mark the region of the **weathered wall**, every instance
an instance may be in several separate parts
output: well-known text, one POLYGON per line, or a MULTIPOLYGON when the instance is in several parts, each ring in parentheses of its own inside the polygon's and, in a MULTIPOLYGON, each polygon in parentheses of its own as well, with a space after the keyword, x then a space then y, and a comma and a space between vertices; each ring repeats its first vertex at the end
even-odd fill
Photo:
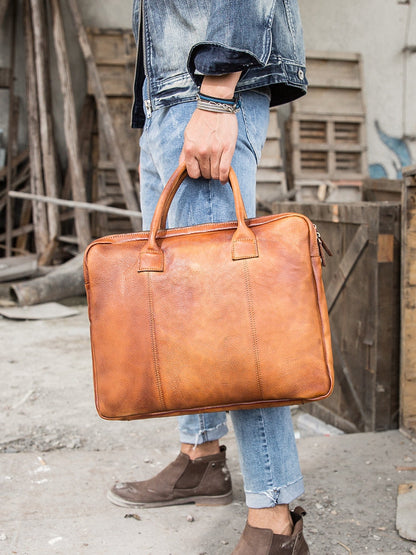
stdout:
MULTIPOLYGON (((131 28, 131 16, 132 0, 105 0, 77 0, 86 27, 110 27, 131 28)), ((86 91, 86 74, 84 62, 72 21, 72 16, 67 8, 65 1, 61 1, 62 11, 65 26, 67 47, 72 71, 73 86, 76 93, 77 110, 80 111, 86 91)), ((25 67, 23 29, 22 0, 11 0, 18 4, 18 26, 17 33, 19 38, 17 48, 15 93, 21 98, 21 108, 19 132, 19 143, 22 148, 26 142, 26 118, 25 105, 26 101, 25 82, 25 67)), ((52 86, 54 103, 53 108, 56 132, 56 136, 63 165, 66 163, 62 122, 62 107, 59 81, 53 56, 51 62, 52 86)), ((9 49, 11 21, 9 8, 0 33, 0 67, 9 67, 9 49)), ((0 129, 4 130, 7 136, 8 104, 8 92, 0 90, 0 129)))
MULTIPOLYGON (((416 143, 410 139, 416 134, 416 104, 414 100, 416 87, 416 54, 404 53, 405 44, 416 45, 416 0, 401 0, 321 0, 299 0, 304 24, 305 43, 308 50, 327 50, 360 52, 363 57, 369 152, 368 157, 372 174, 378 176, 396 177, 401 166, 416 161, 416 143)), ((79 0, 79 4, 86 26, 130 28, 132 0, 79 0)), ((77 92, 77 105, 79 110, 85 94, 85 69, 69 11, 64 8, 63 13, 66 24, 67 42, 70 56, 74 86, 77 92)), ((55 103, 54 109, 60 152, 64 154, 59 85, 53 59, 52 70, 55 103)), ((23 108, 25 103, 24 80, 24 55, 23 40, 18 41, 16 93, 21 97, 23 108)), ((8 66, 8 42, 10 23, 7 18, 0 33, 0 66, 8 66)), ((6 129, 7 124, 7 93, 0 91, 0 128, 6 129)), ((20 143, 25 143, 25 114, 21 114, 20 143)), ((19 28, 19 37, 23 37, 23 30, 19 28)), ((20 10, 21 0, 12 0, 18 2, 20 10)))

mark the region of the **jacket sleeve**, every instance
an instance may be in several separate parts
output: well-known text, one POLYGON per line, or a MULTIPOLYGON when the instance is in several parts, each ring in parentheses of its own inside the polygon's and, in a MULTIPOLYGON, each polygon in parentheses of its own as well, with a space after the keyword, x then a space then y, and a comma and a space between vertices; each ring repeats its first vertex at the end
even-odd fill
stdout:
POLYGON ((196 82, 200 81, 199 75, 211 75, 228 73, 234 71, 243 71, 255 66, 265 66, 269 58, 272 45, 272 29, 276 0, 218 0, 211 2, 210 13, 205 40, 197 43, 191 49, 188 59, 188 70, 196 82))

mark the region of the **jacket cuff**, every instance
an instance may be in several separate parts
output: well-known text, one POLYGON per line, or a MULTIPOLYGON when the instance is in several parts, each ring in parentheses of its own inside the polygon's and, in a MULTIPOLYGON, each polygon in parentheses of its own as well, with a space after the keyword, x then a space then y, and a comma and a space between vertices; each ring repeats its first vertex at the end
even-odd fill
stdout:
POLYGON ((204 75, 221 75, 240 71, 244 71, 252 67, 263 65, 253 54, 247 51, 229 48, 220 44, 204 43, 198 43, 192 47, 188 59, 188 71, 195 82, 200 85, 204 75))

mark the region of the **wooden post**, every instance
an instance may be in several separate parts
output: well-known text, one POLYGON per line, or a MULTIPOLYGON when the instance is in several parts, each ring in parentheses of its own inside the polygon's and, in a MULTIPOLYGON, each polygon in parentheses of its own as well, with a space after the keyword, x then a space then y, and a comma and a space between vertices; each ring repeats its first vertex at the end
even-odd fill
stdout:
MULTIPOLYGON (((37 86, 35 70, 35 59, 33 41, 33 34, 30 7, 30 0, 26 0, 24 17, 25 29, 26 69, 26 91, 28 119, 28 135, 31 167, 30 174, 30 186, 33 194, 44 195, 44 189, 42 171, 42 165, 41 150, 39 128, 39 117, 37 99, 37 86)), ((42 254, 45 250, 48 243, 48 228, 45 204, 33 201, 33 217, 35 244, 37 253, 42 254)))
MULTIPOLYGON (((17 19, 16 12, 16 6, 13 2, 12 10, 11 25, 12 24, 10 46, 10 70, 9 93, 8 141, 7 152, 7 182, 6 187, 7 193, 10 192, 13 175, 13 167, 12 163, 13 155, 13 145, 15 133, 15 120, 14 91, 14 76, 16 35, 16 23, 17 19)), ((11 235, 13 224, 12 203, 10 197, 7 197, 6 202, 6 257, 11 257, 12 239, 11 235)))
POLYGON ((400 402, 401 426, 410 433, 416 437, 416 304, 415 300, 416 296, 416 165, 403 169, 404 181, 402 191, 402 256, 401 311, 401 369, 400 402))
MULTIPOLYGON (((53 33, 57 57, 58 67, 64 106, 64 128, 67 147, 68 161, 73 201, 86 202, 86 190, 81 159, 76 116, 76 111, 70 70, 68 58, 66 50, 64 30, 60 8, 58 0, 50 0, 53 25, 53 33)), ((79 247, 82 252, 91 241, 90 227, 89 222, 88 213, 82 210, 75 208, 75 225, 79 247)))
MULTIPOLYGON (((128 209, 136 212, 139 210, 138 203, 130 175, 125 164, 119 144, 117 136, 115 132, 108 104, 101 82, 97 68, 77 4, 77 0, 68 0, 68 4, 70 8, 78 35, 79 43, 85 59, 95 99, 96 99, 98 111, 103 121, 103 129, 109 152, 111 152, 117 175, 124 198, 128 209)), ((131 221, 134 228, 140 226, 141 218, 131 217, 131 221)))
MULTIPOLYGON (((35 61, 39 110, 40 131, 43 167, 46 193, 50 196, 58 197, 56 160, 57 160, 54 140, 52 122, 52 113, 50 83, 48 67, 47 30, 45 8, 44 0, 30 0, 32 12, 33 32, 34 37, 35 61)), ((52 240, 60 235, 60 225, 59 212, 57 206, 52 205, 48 205, 49 239, 52 240)))

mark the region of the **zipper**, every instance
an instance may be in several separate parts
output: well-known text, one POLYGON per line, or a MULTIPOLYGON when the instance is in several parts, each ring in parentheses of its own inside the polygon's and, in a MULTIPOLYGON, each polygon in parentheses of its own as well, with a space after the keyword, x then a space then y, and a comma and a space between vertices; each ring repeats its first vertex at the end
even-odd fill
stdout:
POLYGON ((319 252, 323 268, 324 267, 326 266, 325 256, 324 255, 324 251, 326 252, 328 256, 333 256, 332 252, 331 251, 328 246, 322 238, 322 237, 315 224, 313 224, 314 228, 315 228, 319 252))
POLYGON ((151 100, 146 100, 144 101, 146 112, 146 114, 147 118, 151 118, 152 114, 151 100))
POLYGON ((152 111, 152 107, 150 97, 150 85, 148 73, 147 68, 146 50, 145 31, 145 17, 144 8, 145 0, 141 0, 141 22, 142 34, 141 41, 142 39, 143 57, 143 63, 146 82, 147 94, 148 99, 144 101, 145 106, 146 110, 146 116, 151 119, 152 111))

